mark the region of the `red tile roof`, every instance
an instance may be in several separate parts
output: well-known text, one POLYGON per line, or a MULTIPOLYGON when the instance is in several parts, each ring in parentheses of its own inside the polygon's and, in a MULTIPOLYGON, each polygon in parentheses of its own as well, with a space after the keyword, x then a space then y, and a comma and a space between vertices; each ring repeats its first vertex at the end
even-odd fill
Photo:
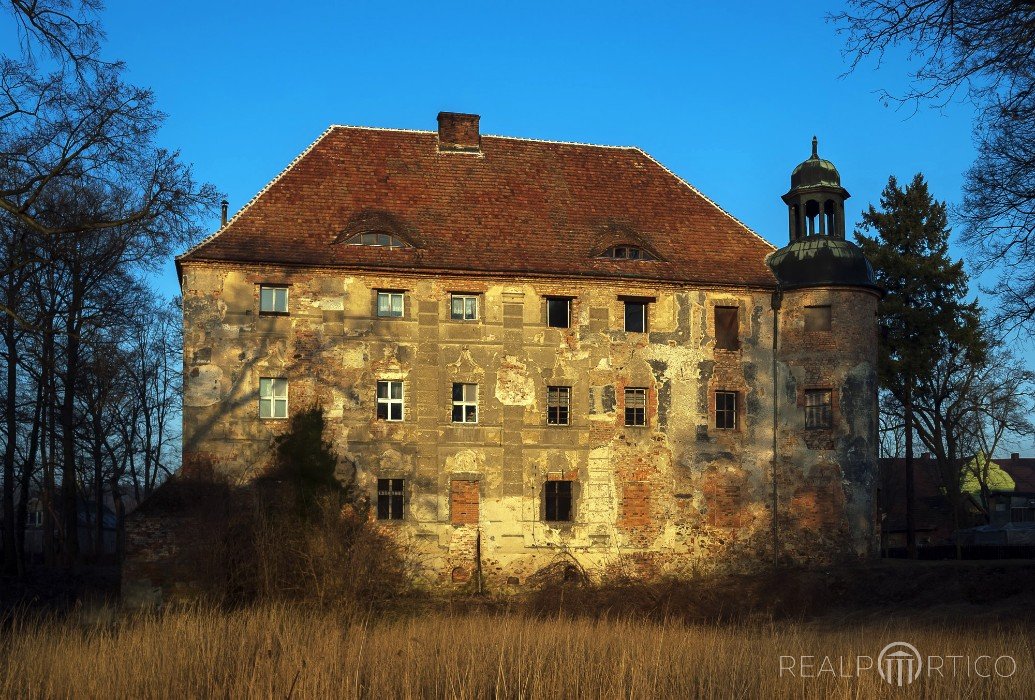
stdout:
POLYGON ((492 273, 627 278, 772 288, 776 283, 763 259, 774 247, 639 149, 481 136, 481 154, 438 152, 437 133, 332 126, 220 231, 180 257, 178 262, 207 260, 333 266, 346 268, 409 271, 474 271, 492 273), (412 249, 391 249, 334 243, 342 233, 359 231, 366 221, 391 224, 394 233, 414 244, 412 249), (661 261, 615 261, 595 258, 611 244, 636 243, 660 255, 661 261))

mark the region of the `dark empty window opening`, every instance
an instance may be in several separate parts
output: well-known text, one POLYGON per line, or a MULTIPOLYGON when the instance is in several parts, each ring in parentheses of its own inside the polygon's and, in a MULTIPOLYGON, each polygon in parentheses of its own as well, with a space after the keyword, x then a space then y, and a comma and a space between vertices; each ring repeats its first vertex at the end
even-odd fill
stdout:
POLYGON ((805 390, 805 428, 830 428, 832 424, 832 391, 828 389, 805 390))
POLYGON ((809 200, 805 206, 805 214, 807 230, 806 235, 811 236, 819 234, 820 208, 819 203, 814 200, 809 200))
POLYGON ((555 522, 567 522, 572 520, 572 481, 547 481, 544 488, 545 512, 545 520, 555 522))
POLYGON ((549 425, 568 425, 570 404, 571 387, 550 386, 548 390, 547 413, 547 421, 549 425))
POLYGON ((824 306, 811 306, 805 307, 804 322, 806 332, 812 332, 831 331, 831 308, 828 304, 824 306))
POLYGON ((717 391, 715 394, 715 424, 717 429, 730 430, 735 430, 737 426, 736 409, 737 411, 737 393, 730 391, 717 391))
POLYGON ((625 425, 630 426, 639 427, 646 426, 646 396, 647 390, 644 388, 625 388, 625 425))
POLYGON ((656 260, 657 258, 653 255, 639 246, 631 245, 616 245, 606 250, 600 257, 622 260, 656 260))
POLYGON ((377 479, 377 517, 381 520, 401 520, 403 516, 403 479, 377 479))
POLYGON ((549 327, 560 328, 570 328, 570 317, 571 299, 557 297, 555 298, 547 298, 547 322, 549 327))
POLYGON ((407 248, 411 246, 396 235, 382 231, 366 232, 355 234, 344 242, 348 245, 371 246, 377 247, 398 248, 407 248))
POLYGON ((626 332, 636 332, 641 333, 646 332, 647 326, 647 313, 648 306, 645 301, 626 300, 624 303, 625 309, 625 325, 624 327, 626 332))
POLYGON ((715 306, 715 323, 716 349, 736 350, 740 349, 739 336, 739 307, 715 306))

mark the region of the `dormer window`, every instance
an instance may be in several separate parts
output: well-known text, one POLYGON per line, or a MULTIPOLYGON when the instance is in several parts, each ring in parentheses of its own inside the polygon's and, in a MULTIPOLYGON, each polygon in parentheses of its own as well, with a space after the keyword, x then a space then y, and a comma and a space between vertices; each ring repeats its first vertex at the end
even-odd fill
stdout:
POLYGON ((348 245, 355 245, 394 248, 407 248, 411 246, 396 235, 382 231, 372 232, 357 233, 343 242, 348 245))
POLYGON ((626 260, 656 260, 657 258, 653 255, 639 246, 631 245, 616 245, 607 249, 600 257, 606 258, 626 260))

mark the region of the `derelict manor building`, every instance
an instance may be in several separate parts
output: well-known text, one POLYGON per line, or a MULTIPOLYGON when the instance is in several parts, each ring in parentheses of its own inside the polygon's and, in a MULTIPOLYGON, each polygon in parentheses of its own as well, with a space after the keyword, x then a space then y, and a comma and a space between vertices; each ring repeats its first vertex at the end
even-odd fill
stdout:
POLYGON ((874 548, 872 510, 876 468, 876 290, 870 265, 845 235, 844 190, 835 166, 813 154, 793 171, 788 194, 789 244, 778 250, 638 148, 620 148, 480 135, 478 116, 442 112, 435 132, 332 126, 213 236, 178 258, 184 303, 184 460, 208 462, 234 483, 245 484, 270 466, 272 438, 284 431, 293 412, 318 404, 325 410, 327 441, 356 471, 357 485, 384 526, 423 555, 433 580, 463 583, 479 572, 488 585, 513 585, 560 559, 571 558, 588 569, 629 562, 646 571, 740 565, 772 560, 774 542, 787 560, 805 561, 867 555, 874 548))

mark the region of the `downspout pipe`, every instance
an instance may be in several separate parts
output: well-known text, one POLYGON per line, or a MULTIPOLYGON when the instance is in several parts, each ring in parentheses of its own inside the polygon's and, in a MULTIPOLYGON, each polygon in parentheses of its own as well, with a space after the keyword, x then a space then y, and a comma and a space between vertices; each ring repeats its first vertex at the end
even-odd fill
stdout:
POLYGON ((779 568, 779 551, 778 484, 777 472, 778 464, 779 391, 778 372, 779 318, 783 297, 783 291, 778 283, 776 290, 772 293, 771 306, 773 313, 772 379, 773 383, 773 417, 771 474, 772 478, 772 514, 773 564, 774 568, 779 568))

